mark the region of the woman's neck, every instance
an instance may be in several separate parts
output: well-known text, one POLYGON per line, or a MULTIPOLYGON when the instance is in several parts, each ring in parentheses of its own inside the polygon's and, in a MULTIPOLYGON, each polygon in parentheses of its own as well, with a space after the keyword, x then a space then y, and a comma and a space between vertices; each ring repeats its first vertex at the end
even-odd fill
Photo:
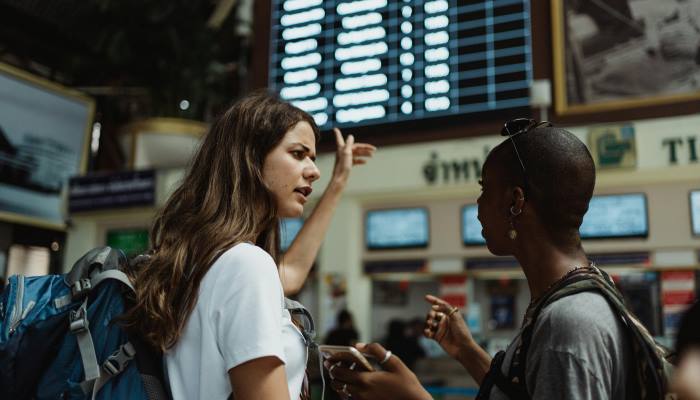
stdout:
POLYGON ((533 300, 538 298, 543 294, 555 283, 568 273, 574 269, 587 266, 589 262, 587 257, 581 246, 574 246, 570 248, 561 248, 546 240, 542 240, 517 249, 515 256, 525 273, 533 300))

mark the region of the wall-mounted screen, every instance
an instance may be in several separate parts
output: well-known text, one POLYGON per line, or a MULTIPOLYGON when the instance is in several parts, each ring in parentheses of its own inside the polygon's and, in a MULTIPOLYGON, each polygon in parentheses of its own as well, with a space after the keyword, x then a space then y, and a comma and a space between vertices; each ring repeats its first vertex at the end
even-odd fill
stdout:
POLYGON ((280 249, 285 252, 289 247, 302 227, 304 222, 303 218, 283 218, 280 223, 280 249))
POLYGON ((478 206, 474 204, 472 205, 467 205, 462 208, 462 240, 464 245, 482 245, 487 243, 482 235, 482 226, 477 217, 478 213, 478 206))
POLYGON ((321 128, 382 124, 464 114, 509 110, 529 110, 529 83, 531 79, 530 13, 528 0, 480 1, 433 0, 416 2, 376 0, 333 1, 311 0, 272 0, 269 87, 279 92, 281 97, 310 113, 321 128))
POLYGON ((692 232, 694 236, 700 236, 700 190, 694 190, 690 192, 690 204, 691 216, 692 232))
POLYGON ((368 249, 379 249, 412 248, 427 247, 429 242, 429 221, 427 208, 402 208, 401 209, 375 210, 366 212, 365 227, 365 231, 366 245, 368 249))
POLYGON ((581 237, 590 239, 595 238, 610 238, 643 237, 648 236, 648 217, 646 196, 640 192, 632 194, 606 195, 592 196, 588 211, 585 215, 580 230, 581 237))

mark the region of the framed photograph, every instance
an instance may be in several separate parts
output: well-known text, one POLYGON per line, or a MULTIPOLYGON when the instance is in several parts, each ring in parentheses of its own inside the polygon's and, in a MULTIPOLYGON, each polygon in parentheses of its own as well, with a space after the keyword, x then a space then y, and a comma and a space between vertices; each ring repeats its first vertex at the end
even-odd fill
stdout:
POLYGON ((700 98, 700 0, 552 0, 552 14, 555 93, 555 109, 558 114, 574 114, 686 101, 700 98))
POLYGON ((88 159, 89 139, 94 110, 94 100, 84 95, 5 64, 0 63, 0 220, 60 230, 65 229, 65 198, 62 193, 70 177, 85 172, 88 159))

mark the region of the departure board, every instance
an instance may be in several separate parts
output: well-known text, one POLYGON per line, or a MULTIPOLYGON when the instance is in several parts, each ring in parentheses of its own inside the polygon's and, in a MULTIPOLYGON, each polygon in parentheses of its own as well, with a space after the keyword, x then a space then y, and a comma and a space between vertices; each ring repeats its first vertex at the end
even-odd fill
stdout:
POLYGON ((488 1, 450 0, 413 1, 409 0, 366 0, 344 1, 302 0, 272 0, 272 11, 269 86, 283 98, 311 114, 321 128, 372 125, 528 107, 531 66, 529 0, 492 0, 488 1))

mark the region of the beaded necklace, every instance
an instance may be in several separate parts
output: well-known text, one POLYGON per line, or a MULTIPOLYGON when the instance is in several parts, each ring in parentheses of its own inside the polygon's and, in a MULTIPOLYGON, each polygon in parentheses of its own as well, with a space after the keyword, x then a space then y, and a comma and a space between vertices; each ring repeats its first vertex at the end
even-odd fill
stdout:
POLYGON ((523 326, 528 322, 528 317, 531 312, 540 301, 542 299, 546 297, 552 289, 556 287, 563 281, 569 277, 577 271, 584 269, 595 268, 594 262, 589 262, 589 266, 576 266, 572 268, 559 278, 548 286, 542 293, 541 295, 531 300, 529 304, 525 313, 524 317, 523 326))

